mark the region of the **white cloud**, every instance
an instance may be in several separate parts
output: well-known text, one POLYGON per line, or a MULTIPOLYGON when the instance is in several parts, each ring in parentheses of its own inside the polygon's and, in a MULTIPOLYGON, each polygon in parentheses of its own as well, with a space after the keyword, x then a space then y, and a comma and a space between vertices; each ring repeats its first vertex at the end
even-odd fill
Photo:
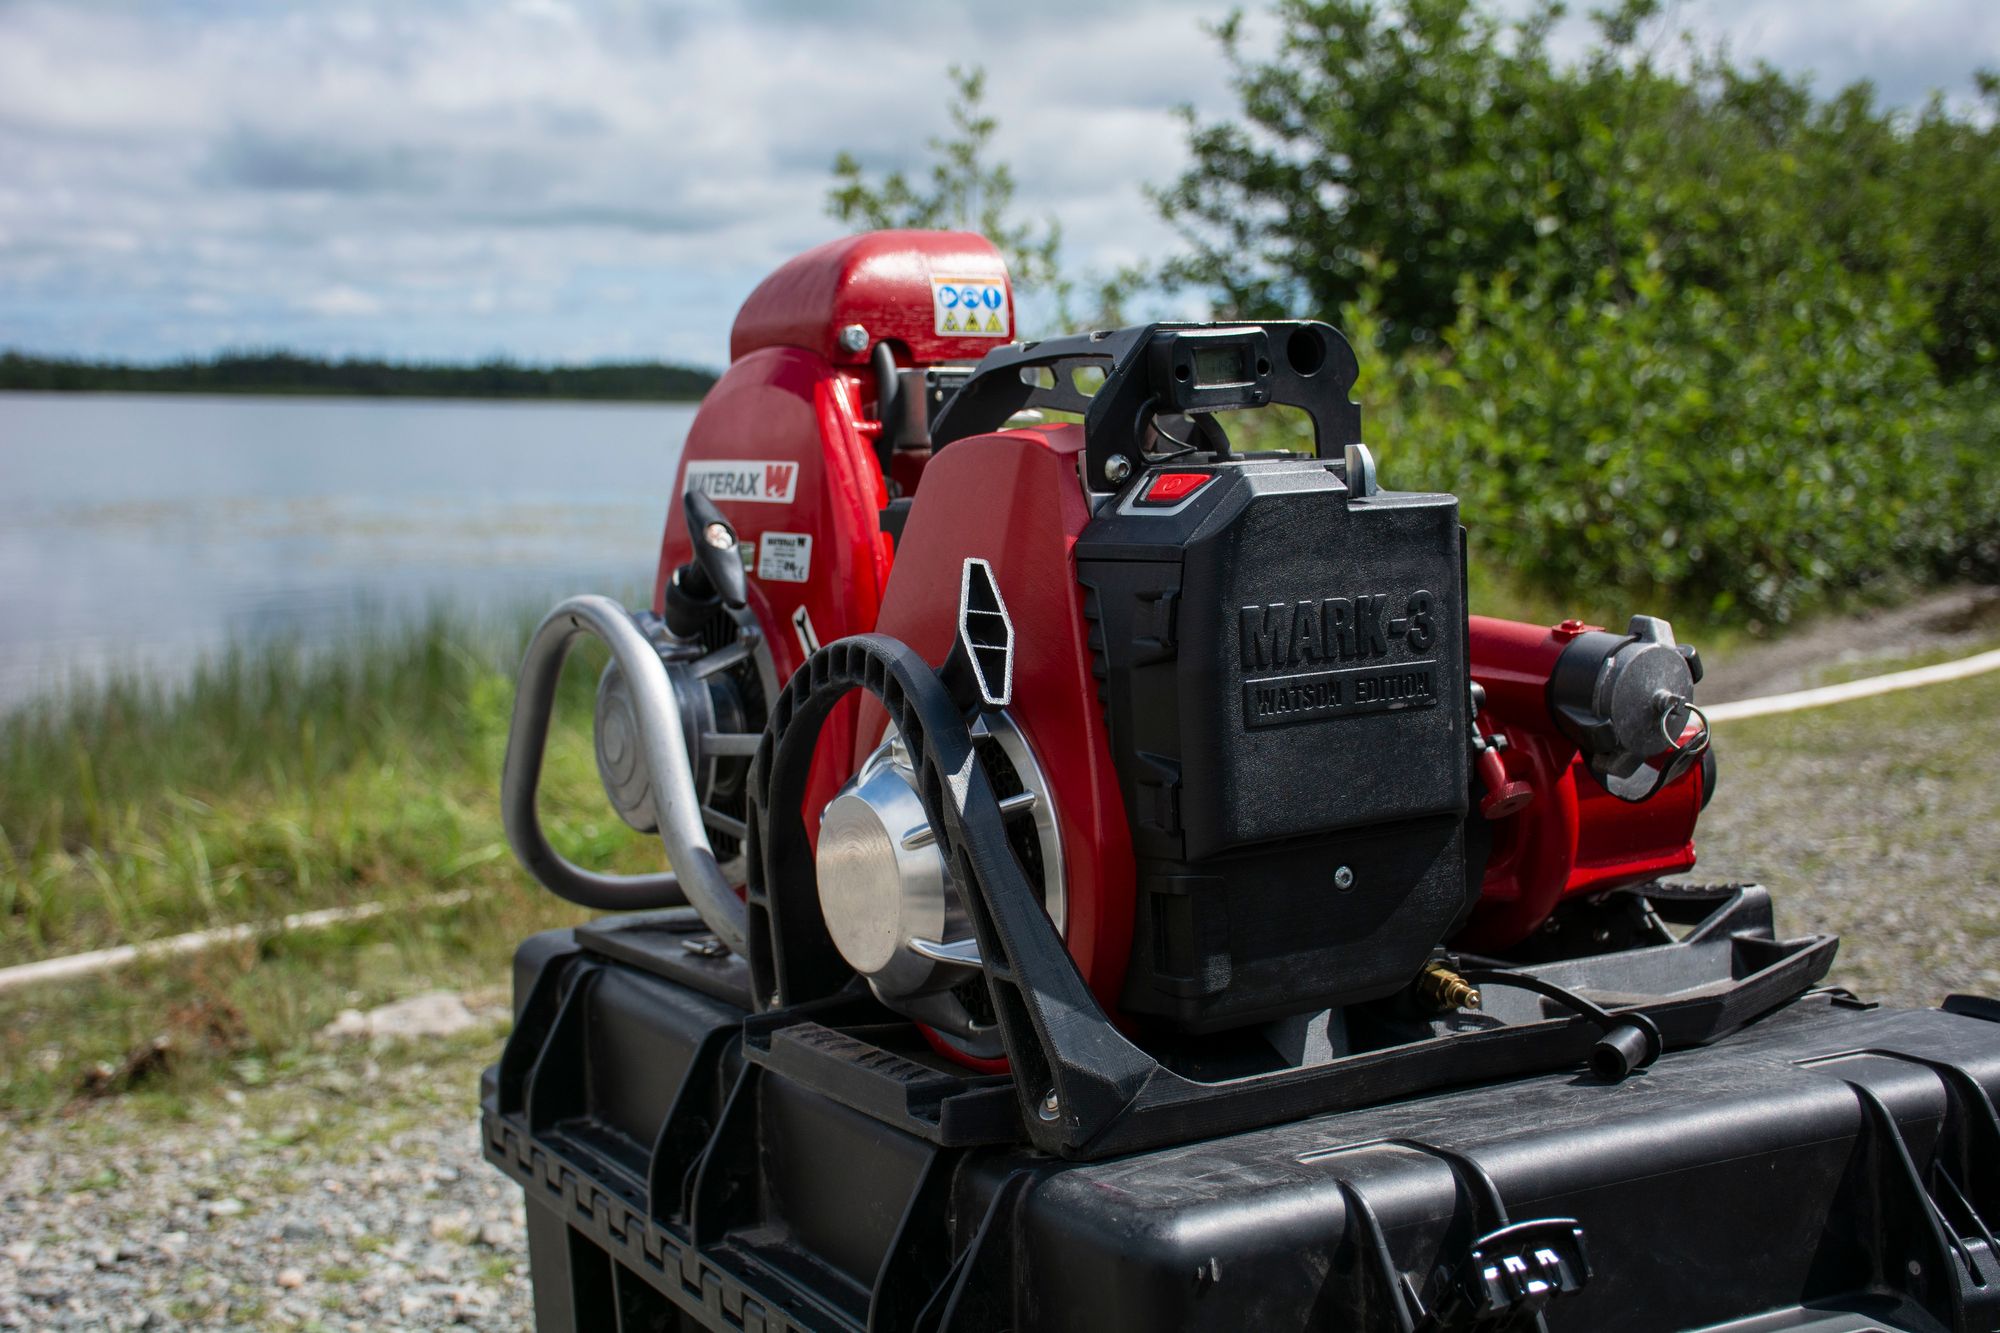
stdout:
POLYGON ((342 317, 373 316, 383 312, 383 303, 373 295, 345 284, 323 289, 303 297, 298 303, 300 308, 315 314, 338 318, 342 317))
MULTIPOLYGON (((660 7, 615 3, 347 0, 266 6, 216 0, 98 8, 32 0, 0 7, 0 344, 129 357, 278 343, 320 350, 420 356, 673 356, 719 363, 735 306, 769 267, 836 229, 822 212, 830 158, 850 146, 873 165, 913 164, 940 123, 947 62, 982 63, 1025 209, 1062 218, 1072 261, 1101 272, 1175 244, 1141 191, 1176 174, 1185 153, 1176 102, 1220 113, 1231 104, 1226 70, 1201 24, 1222 6, 1181 0, 1145 11, 1021 0, 1011 5, 903 5, 861 0, 831 10, 804 0, 660 7)), ((1900 7, 1877 0, 1689 0, 1681 17, 1750 55, 1823 71, 1822 87, 1875 71, 1886 96, 1912 102, 1936 83, 1964 90, 1972 67, 2000 53, 2000 8, 1985 0, 1938 0, 1900 7)))

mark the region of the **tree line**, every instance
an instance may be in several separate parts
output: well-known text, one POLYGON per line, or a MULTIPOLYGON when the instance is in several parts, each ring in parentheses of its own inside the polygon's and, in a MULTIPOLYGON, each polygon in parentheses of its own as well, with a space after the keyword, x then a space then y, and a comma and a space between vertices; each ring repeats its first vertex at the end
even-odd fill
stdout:
POLYGON ((18 390, 392 396, 417 397, 663 401, 697 401, 715 381, 712 371, 655 361, 540 367, 497 360, 473 365, 405 363, 363 359, 328 360, 286 352, 230 353, 207 359, 148 366, 42 357, 0 352, 0 390, 18 390))

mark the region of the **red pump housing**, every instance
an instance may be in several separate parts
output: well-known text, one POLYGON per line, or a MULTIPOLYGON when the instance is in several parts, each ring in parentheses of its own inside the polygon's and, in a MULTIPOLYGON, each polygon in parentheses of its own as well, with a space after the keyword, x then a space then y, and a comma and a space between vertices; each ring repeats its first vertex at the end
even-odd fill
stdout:
MULTIPOLYGON (((890 490, 873 447, 882 426, 873 414, 872 344, 889 343, 899 367, 975 362, 988 348, 1013 336, 1013 298, 1003 259, 988 239, 967 232, 891 231, 844 237, 789 260, 756 288, 740 311, 731 333, 731 364, 704 400, 688 434, 667 515, 653 595, 654 613, 663 612, 667 583, 692 550, 679 498, 691 487, 707 491, 736 529, 748 568, 750 602, 767 634, 779 681, 787 679, 820 644, 875 628, 893 558, 893 543, 881 525, 890 490), (941 333, 940 288, 998 293, 979 333, 941 333)), ((822 759, 812 785, 806 824, 816 829, 818 810, 848 774, 853 725, 851 702, 827 726, 822 759)), ((929 451, 905 450, 895 460, 898 486, 915 490, 929 451)))
POLYGON ((1525 798, 1514 812, 1492 820, 1492 841, 1477 908, 1455 943, 1480 952, 1500 952, 1518 944, 1548 920, 1564 899, 1641 883, 1690 869, 1696 861, 1693 830, 1707 796, 1708 768, 1697 764, 1642 803, 1628 803, 1613 796, 1588 773, 1576 746, 1556 726, 1547 698, 1557 659, 1572 640, 1592 627, 1573 619, 1549 628, 1477 615, 1469 617, 1472 677, 1486 691, 1486 704, 1477 722, 1488 736, 1506 738, 1497 756, 1507 782, 1525 784, 1525 798))

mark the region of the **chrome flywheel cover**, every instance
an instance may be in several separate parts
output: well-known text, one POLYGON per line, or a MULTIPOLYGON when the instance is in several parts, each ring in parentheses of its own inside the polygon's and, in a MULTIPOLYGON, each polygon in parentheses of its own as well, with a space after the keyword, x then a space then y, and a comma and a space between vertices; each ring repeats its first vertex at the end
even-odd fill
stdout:
MULTIPOLYGON (((821 909, 835 947, 884 1002, 952 1037, 970 1054, 991 1057, 999 1052, 972 930, 921 804, 908 751, 893 728, 823 812, 816 856, 821 909)), ((973 740, 994 782, 1015 850, 1059 933, 1066 925, 1066 883, 1060 833, 1049 785, 1024 737, 1004 710, 981 714, 972 727, 973 740)))

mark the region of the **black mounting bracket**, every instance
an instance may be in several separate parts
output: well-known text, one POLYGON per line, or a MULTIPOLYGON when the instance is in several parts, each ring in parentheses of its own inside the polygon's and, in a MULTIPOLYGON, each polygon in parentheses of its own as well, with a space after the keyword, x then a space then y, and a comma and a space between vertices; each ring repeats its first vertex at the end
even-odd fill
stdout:
MULTIPOLYGON (((746 851, 750 965, 759 1010, 799 1009, 801 1021, 815 1021, 823 1000, 859 993, 861 984, 834 947, 819 906, 814 853, 800 814, 819 731, 838 703, 857 688, 876 696, 911 750, 919 794, 950 876, 971 920, 1027 1136, 1037 1148, 1066 1158, 1092 1159, 1224 1134, 1455 1086, 1583 1064, 1614 1029, 1639 1018, 1664 1050, 1709 1042, 1793 999, 1825 975, 1837 944, 1833 937, 1770 938, 1768 896, 1752 885, 1721 902, 1698 936, 1724 950, 1685 949, 1687 965, 1721 969, 1638 1004, 1550 1016, 1541 1008, 1512 1021, 1337 1058, 1322 1064, 1205 1084, 1173 1072, 1118 1031, 1087 986, 1013 853, 989 776, 978 759, 965 717, 933 667, 899 639, 870 633, 837 641, 814 653, 775 698, 749 781, 752 798, 746 851)), ((1644 989, 1630 978, 1658 975, 1668 944, 1566 964, 1560 986, 1603 991, 1644 989)))

